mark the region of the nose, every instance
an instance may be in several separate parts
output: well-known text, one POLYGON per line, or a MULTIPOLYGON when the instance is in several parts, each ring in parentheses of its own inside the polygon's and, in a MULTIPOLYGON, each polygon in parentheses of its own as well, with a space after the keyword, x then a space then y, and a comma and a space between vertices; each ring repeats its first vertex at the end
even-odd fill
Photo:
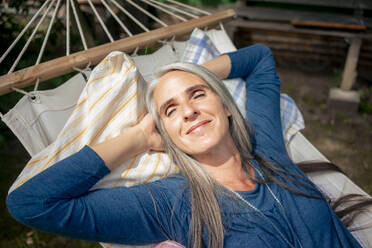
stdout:
POLYGON ((182 109, 183 109, 183 119, 186 121, 194 120, 197 116, 199 112, 192 104, 185 104, 182 109))

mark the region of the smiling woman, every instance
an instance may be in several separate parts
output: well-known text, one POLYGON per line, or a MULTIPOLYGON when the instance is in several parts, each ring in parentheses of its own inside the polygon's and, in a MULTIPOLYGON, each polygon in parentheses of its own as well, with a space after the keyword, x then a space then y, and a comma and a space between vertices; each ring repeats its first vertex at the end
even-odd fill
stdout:
POLYGON ((182 63, 172 64, 160 69, 157 78, 149 85, 146 95, 146 102, 149 113, 136 125, 125 130, 115 138, 91 147, 85 146, 82 150, 42 172, 9 194, 7 204, 12 215, 22 223, 44 230, 76 238, 124 244, 140 245, 155 243, 170 239, 189 247, 305 247, 361 247, 335 214, 321 194, 302 171, 288 157, 282 135, 280 117, 280 83, 270 49, 262 45, 255 45, 213 59, 202 66, 182 63), (131 187, 90 190, 97 182, 124 161, 148 149, 165 151, 179 168, 181 173, 158 181, 131 187), (243 77, 247 87, 246 121, 220 79, 243 77))
POLYGON ((167 133, 170 137, 175 145, 184 152, 194 157, 202 155, 210 156, 216 155, 224 151, 227 147, 233 143, 229 130, 228 117, 229 113, 224 107, 219 97, 208 85, 204 80, 192 73, 181 71, 172 71, 161 77, 153 93, 156 106, 161 106, 157 110, 167 133))

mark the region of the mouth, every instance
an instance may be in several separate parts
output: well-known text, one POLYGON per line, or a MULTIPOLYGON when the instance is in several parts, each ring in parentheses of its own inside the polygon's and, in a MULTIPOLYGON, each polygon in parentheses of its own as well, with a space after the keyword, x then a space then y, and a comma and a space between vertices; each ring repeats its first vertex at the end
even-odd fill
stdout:
POLYGON ((191 132, 197 128, 206 124, 210 122, 210 120, 205 120, 203 121, 202 121, 192 126, 186 133, 186 134, 190 134, 191 132))

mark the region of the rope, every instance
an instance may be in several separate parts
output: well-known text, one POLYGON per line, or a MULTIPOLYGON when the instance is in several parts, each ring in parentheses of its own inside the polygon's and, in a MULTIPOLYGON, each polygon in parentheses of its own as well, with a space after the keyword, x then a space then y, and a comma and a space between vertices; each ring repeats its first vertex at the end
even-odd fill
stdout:
POLYGON ((28 29, 29 27, 38 16, 39 14, 49 2, 51 0, 48 0, 44 2, 44 3, 41 7, 35 14, 32 18, 23 29, 19 35, 17 37, 6 51, 2 56, 0 59, 0 63, 2 62, 15 45, 23 35, 28 29))
POLYGON ((59 8, 61 0, 58 0, 57 5, 55 8, 54 12, 48 27, 47 32, 43 41, 43 42, 39 55, 35 64, 35 65, 39 64, 44 52, 50 33, 52 27, 55 19, 55 17, 59 8))
POLYGON ((127 11, 119 4, 114 0, 110 0, 111 2, 115 4, 117 8, 118 8, 129 17, 138 25, 145 31, 148 32, 151 31, 146 27, 132 15, 127 11))
POLYGON ((41 78, 37 78, 34 88, 33 92, 34 91, 37 91, 39 85, 40 79, 41 78))
POLYGON ((146 0, 140 0, 143 2, 147 3, 147 4, 159 9, 166 13, 179 19, 182 21, 186 21, 188 20, 184 18, 169 11, 153 3, 146 0))
POLYGON ((81 69, 77 67, 73 67, 73 69, 81 73, 85 73, 86 70, 90 70, 91 63, 90 61, 84 69, 81 69))
POLYGON ((197 8, 181 3, 173 0, 166 0, 169 2, 173 3, 177 5, 179 5, 186 8, 202 13, 207 15, 211 15, 211 13, 197 8))
POLYGON ((137 46, 131 56, 136 56, 139 49, 139 47, 137 46))
POLYGON ((21 89, 19 89, 15 87, 11 87, 12 90, 22 94, 26 95, 30 97, 31 97, 35 96, 33 95, 32 94, 21 89))
POLYGON ((92 0, 88 0, 88 2, 93 11, 96 16, 98 20, 105 32, 110 41, 110 42, 114 42, 114 41, 111 35, 106 26, 102 20, 96 9, 91 1, 92 0))
POLYGON ((84 50, 87 50, 88 49, 87 46, 84 35, 83 34, 79 18, 78 17, 76 9, 74 4, 74 0, 70 0, 71 5, 73 10, 74 15, 78 28, 79 32, 84 48, 84 50))
POLYGON ((13 64, 11 68, 8 73, 9 74, 13 72, 19 61, 28 47, 30 43, 35 35, 39 27, 44 20, 46 16, 50 10, 54 2, 52 1, 45 12, 42 17, 39 21, 37 25, 34 29, 32 34, 31 35, 28 39, 22 50, 13 64))
POLYGON ((156 1, 156 4, 163 6, 168 8, 179 12, 192 18, 199 18, 198 16, 191 14, 185 11, 181 10, 169 5, 164 4, 164 3, 153 0, 148 0, 155 3, 156 1))
POLYGON ((131 32, 129 30, 122 22, 118 17, 112 10, 108 4, 103 0, 101 0, 102 3, 111 14, 114 18, 119 24, 123 29, 129 37, 133 36, 131 32))
POLYGON ((127 0, 127 2, 134 6, 141 11, 154 20, 160 24, 164 27, 165 27, 169 26, 162 21, 144 9, 130 0, 127 0))
POLYGON ((167 39, 163 40, 158 40, 158 42, 164 45, 165 44, 170 44, 173 50, 174 50, 173 43, 174 45, 174 41, 176 36, 174 34, 171 39, 170 40, 170 41, 165 40, 167 39))
POLYGON ((68 0, 66 0, 66 55, 67 57, 70 53, 70 1, 68 0))
POLYGON ((223 30, 225 33, 226 31, 222 23, 223 22, 219 22, 219 25, 222 31, 223 30))
POLYGON ((74 70, 79 72, 81 73, 83 77, 86 82, 89 80, 89 75, 87 74, 90 70, 91 72, 90 65, 91 67, 91 63, 89 60, 89 62, 85 68, 84 69, 76 68, 78 67, 73 67, 74 70))
MULTIPOLYGON (((9 74, 13 72, 38 31, 46 16, 51 12, 51 8, 55 6, 50 22, 37 59, 35 65, 38 65, 41 61, 53 26, 59 9, 61 5, 61 0, 46 0, 9 47, 0 59, 0 64, 14 47, 19 40, 24 34, 35 20, 41 15, 42 11, 47 7, 27 41, 22 50, 14 62, 8 73, 9 74)), ((172 0, 165 0, 175 5, 168 4, 154 0, 141 0, 141 1, 182 21, 187 21, 186 16, 194 18, 199 18, 194 12, 210 15, 210 13, 206 11, 172 0), (189 13, 184 10, 192 10, 193 13, 189 13), (178 12, 185 16, 182 16, 176 13, 178 12)), ((66 0, 66 55, 70 55, 70 31, 71 27, 70 14, 70 4, 72 8, 74 17, 76 21, 79 34, 83 44, 84 50, 88 50, 86 41, 76 7, 75 6, 75 0, 66 0)), ((114 12, 109 4, 104 0, 100 0, 110 14, 113 16, 116 21, 123 29, 128 36, 134 36, 131 32, 114 12)), ((146 10, 132 0, 125 0, 130 4, 155 21, 166 28, 168 25, 146 10)), ((110 0, 112 3, 134 22, 146 32, 150 31, 150 30, 114 0, 110 0)), ((91 0, 88 0, 88 2, 110 41, 113 42, 114 40, 108 29, 91 0)), ((14 87, 12 87, 13 90, 29 96, 32 96, 25 91, 14 87)), ((36 91, 40 82, 40 78, 37 78, 36 81, 34 91, 36 91)), ((139 47, 137 47, 132 54, 137 54, 139 47)), ((169 42, 173 43, 175 36, 173 36, 169 42)), ((220 23, 220 27, 224 30, 222 23, 220 23)), ((159 41, 159 42, 168 43, 168 41, 159 41)), ((73 68, 76 70, 81 70, 77 68, 73 68)))

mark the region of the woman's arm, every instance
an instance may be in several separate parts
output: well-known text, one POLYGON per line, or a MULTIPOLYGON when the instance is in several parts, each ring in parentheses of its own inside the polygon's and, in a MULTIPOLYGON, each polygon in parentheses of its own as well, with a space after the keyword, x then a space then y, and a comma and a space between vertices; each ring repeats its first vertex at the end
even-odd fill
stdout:
POLYGON ((228 77, 229 74, 231 69, 231 61, 229 56, 227 55, 223 55, 216 58, 210 60, 201 65, 206 68, 215 74, 222 80, 228 77))
MULTIPOLYGON (((110 172, 101 157, 93 150, 86 145, 81 151, 59 162, 37 175, 9 194, 7 198, 7 206, 13 217, 22 223, 31 227, 53 233, 70 237, 97 241, 130 244, 146 244, 159 242, 168 238, 165 233, 169 233, 167 223, 170 218, 171 208, 170 200, 164 190, 164 186, 157 183, 151 183, 145 186, 121 187, 89 191, 97 182, 110 172), (154 204, 156 200, 157 208, 165 211, 156 211, 154 204)), ((147 134, 148 130, 140 131, 141 126, 136 126, 126 130, 117 138, 96 146, 93 146, 113 168, 118 163, 127 159, 131 156, 150 147, 152 136, 142 136, 141 131, 147 134), (120 158, 121 154, 125 158, 120 158)), ((151 124, 150 118, 140 123, 144 124, 147 120, 151 124)))
POLYGON ((156 150, 158 151, 163 150, 163 142, 161 137, 156 130, 154 121, 150 114, 147 114, 141 121, 138 125, 131 127, 127 129, 122 133, 116 137, 112 139, 108 140, 96 145, 90 146, 103 160, 108 168, 111 170, 115 169, 116 167, 135 155, 142 153, 148 150, 156 150))

